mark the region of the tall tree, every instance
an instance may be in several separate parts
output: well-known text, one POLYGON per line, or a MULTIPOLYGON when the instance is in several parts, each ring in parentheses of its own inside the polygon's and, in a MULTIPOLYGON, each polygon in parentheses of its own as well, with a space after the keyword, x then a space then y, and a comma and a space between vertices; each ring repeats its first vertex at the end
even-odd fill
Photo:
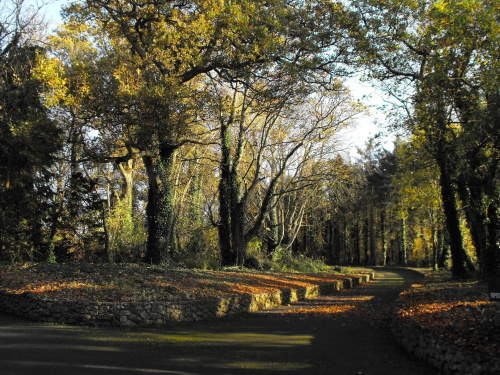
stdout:
MULTIPOLYGON (((412 129, 423 132, 430 150, 439 166, 441 191, 448 232, 450 236, 454 277, 467 277, 467 268, 471 269, 463 248, 462 234, 460 230, 456 197, 456 179, 460 169, 471 162, 470 155, 461 152, 461 141, 475 133, 479 122, 471 120, 478 114, 477 110, 486 105, 492 98, 486 90, 485 77, 498 77, 498 65, 492 57, 498 50, 498 21, 495 15, 499 13, 497 2, 479 0, 475 1, 450 0, 434 2, 420 1, 391 1, 382 3, 369 0, 356 3, 359 26, 353 34, 358 40, 364 63, 368 64, 375 78, 398 85, 403 84, 412 87, 406 97, 414 106, 407 106, 413 116, 412 129)), ((497 134, 484 122, 480 127, 480 134, 488 134, 488 139, 497 139, 497 134)), ((496 174, 496 157, 487 166, 491 176, 496 174)), ((493 150, 497 149, 493 141, 479 143, 493 150)), ((395 88, 392 93, 397 97, 404 94, 395 88)))
POLYGON ((37 11, 26 7, 21 0, 1 3, 0 22, 0 181, 0 257, 16 259, 35 258, 45 260, 48 252, 48 246, 44 226, 47 219, 52 192, 50 166, 61 146, 60 131, 48 115, 39 98, 41 86, 33 74, 38 55, 44 53, 39 43, 44 25, 37 16, 37 11))
MULTIPOLYGON (((246 257, 247 245, 258 233, 266 218, 276 207, 280 198, 289 189, 297 188, 301 173, 304 173, 309 160, 323 158, 332 151, 331 146, 327 144, 340 127, 348 122, 357 111, 349 103, 349 96, 339 91, 323 91, 315 97, 308 95, 304 98, 294 89, 279 96, 265 95, 254 87, 237 85, 225 93, 221 92, 214 117, 220 130, 221 153, 219 195, 220 214, 219 235, 223 265, 242 264, 246 257), (252 201, 256 208, 252 219, 248 219, 249 207, 252 201), (255 202, 256 193, 262 197, 255 202)), ((308 175, 311 182, 314 176, 308 175)))
MULTIPOLYGON (((421 247, 427 247, 433 250, 428 259, 418 259, 419 263, 428 263, 436 268, 438 258, 442 250, 438 238, 438 233, 442 230, 441 225, 443 212, 439 181, 439 171, 435 161, 424 145, 426 137, 414 135, 408 142, 399 142, 396 151, 399 167, 392 182, 400 198, 407 203, 407 211, 411 211, 410 222, 412 230, 408 232, 414 234, 408 240, 417 237, 421 247), (416 225, 422 227, 429 228, 429 238, 423 236, 422 231, 413 229, 416 225)), ((423 254, 426 258, 429 254, 423 254)))
MULTIPOLYGON (((160 92, 165 94, 155 104, 165 108, 165 112, 175 116, 184 112, 182 92, 187 92, 187 87, 211 72, 230 80, 234 79, 233 73, 260 65, 271 72, 277 65, 286 67, 287 74, 301 74, 305 80, 307 69, 314 68, 327 70, 342 57, 342 47, 337 43, 341 34, 331 27, 333 20, 337 21, 341 9, 340 5, 328 3, 306 4, 280 0, 274 1, 250 1, 215 3, 211 1, 192 2, 158 1, 153 2, 88 0, 81 4, 77 3, 68 8, 68 12, 83 21, 95 24, 102 30, 102 34, 110 38, 124 40, 135 58, 126 77, 130 79, 135 71, 134 81, 140 84, 140 94, 160 92)), ((171 244, 174 215, 172 211, 174 205, 171 199, 173 195, 172 170, 178 148, 191 141, 188 123, 167 116, 156 120, 157 124, 148 144, 148 154, 143 157, 149 177, 148 222, 148 244, 147 259, 155 263, 167 260, 171 244)), ((149 108, 155 108, 150 102, 149 108)))

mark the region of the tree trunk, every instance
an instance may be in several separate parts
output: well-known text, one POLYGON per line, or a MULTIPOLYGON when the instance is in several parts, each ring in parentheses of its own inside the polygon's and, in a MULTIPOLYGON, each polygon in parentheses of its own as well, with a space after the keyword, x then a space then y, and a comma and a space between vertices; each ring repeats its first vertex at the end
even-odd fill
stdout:
POLYGON ((218 226, 219 242, 221 257, 221 262, 223 266, 235 265, 236 257, 233 253, 231 243, 231 234, 230 215, 231 211, 230 206, 230 188, 227 180, 221 176, 221 179, 219 183, 219 213, 220 221, 218 226))
POLYGON ((485 255, 484 253, 484 277, 499 276, 500 274, 500 251, 499 247, 500 233, 500 221, 498 217, 498 207, 497 203, 494 199, 489 205, 487 210, 488 220, 488 242, 485 255))
POLYGON ((386 212, 385 214, 385 209, 382 209, 380 215, 380 229, 382 248, 382 265, 385 266, 387 265, 387 250, 385 222, 386 217, 385 219, 386 212))
POLYGON ((376 246, 376 238, 375 217, 375 213, 373 193, 373 187, 370 196, 369 228, 369 232, 370 254, 370 265, 377 265, 376 246))
POLYGON ((354 222, 355 220, 353 231, 354 231, 353 236, 353 243, 355 255, 355 263, 358 265, 362 264, 361 263, 361 240, 359 222, 360 221, 359 216, 359 212, 355 212, 354 222))
POLYGON ((455 191, 452 184, 449 169, 446 161, 447 157, 442 150, 442 146, 439 146, 441 150, 438 154, 437 162, 440 169, 440 183, 441 193, 446 225, 450 239, 450 248, 452 260, 452 273, 454 278, 460 279, 467 278, 468 274, 466 267, 466 255, 463 246, 462 232, 460 228, 459 215, 456 202, 455 191))
POLYGON ((273 207, 270 212, 268 218, 268 224, 269 232, 267 238, 267 257, 271 259, 275 251, 279 245, 279 225, 276 211, 278 207, 273 207))
POLYGON ((368 208, 365 207, 366 211, 364 212, 363 229, 363 239, 364 257, 363 264, 367 266, 370 262, 370 229, 369 224, 370 224, 368 208))
POLYGON ((148 233, 145 261, 152 264, 161 264, 161 258, 159 240, 160 232, 159 234, 158 222, 160 199, 160 189, 158 183, 153 160, 150 156, 144 156, 143 159, 148 178, 148 199, 146 208, 147 226, 148 233))
POLYGON ((221 148, 222 152, 220 166, 219 197, 219 213, 220 221, 218 226, 219 242, 222 266, 232 266, 237 264, 237 256, 232 245, 232 230, 231 217, 233 210, 233 205, 232 200, 234 196, 233 176, 231 169, 231 142, 229 128, 228 124, 222 122, 221 127, 221 148))
POLYGON ((330 265, 339 265, 341 257, 340 256, 342 252, 342 233, 339 227, 341 223, 334 224, 332 220, 327 221, 329 235, 328 244, 328 257, 330 265))
MULTIPOLYGON (((102 210, 101 211, 101 216, 103 224, 103 228, 105 240, 104 247, 104 256, 107 263, 113 263, 113 257, 110 250, 110 237, 108 228, 108 224, 107 222, 108 216, 107 212, 108 212, 107 202, 101 201, 102 210)), ((98 187, 96 187, 96 190, 98 190, 98 187)))
POLYGON ((246 208, 243 203, 239 201, 239 196, 240 188, 239 183, 235 182, 235 184, 233 193, 234 195, 232 203, 233 203, 231 218, 232 241, 233 251, 236 257, 235 261, 235 265, 242 266, 247 256, 248 240, 246 237, 245 218, 246 208))
POLYGON ((171 174, 174 164, 177 147, 167 144, 163 144, 160 148, 160 154, 156 159, 149 156, 144 156, 143 159, 148 177, 148 201, 146 209, 147 222, 148 226, 148 236, 145 261, 149 263, 156 264, 168 263, 174 243, 174 231, 176 219, 174 206, 175 202, 174 188, 171 178, 171 174))
POLYGON ((446 261, 449 253, 449 245, 448 247, 445 243, 442 247, 441 252, 439 255, 438 264, 437 264, 439 269, 444 269, 446 265, 446 261))
POLYGON ((432 249, 431 262, 431 266, 433 270, 437 270, 438 252, 438 240, 436 226, 436 221, 434 211, 431 209, 429 212, 431 231, 431 243, 432 249))
POLYGON ((343 217, 343 242, 342 240, 344 258, 343 260, 341 259, 342 264, 346 264, 347 265, 351 263, 351 259, 349 249, 349 248, 348 225, 346 217, 343 217))
POLYGON ((221 176, 219 186, 219 208, 220 222, 218 227, 220 248, 221 252, 221 261, 223 266, 227 266, 242 265, 247 255, 248 238, 245 235, 245 214, 246 210, 245 203, 241 201, 241 187, 235 172, 227 171, 223 165, 221 168, 221 176))
POLYGON ((458 184, 458 191, 464 210, 466 220, 476 252, 480 267, 481 273, 483 273, 488 266, 484 255, 487 250, 487 246, 488 238, 486 226, 487 219, 487 215, 483 207, 483 199, 484 193, 480 181, 470 181, 467 183, 461 178, 458 184))
POLYGON ((126 217, 132 219, 133 205, 133 181, 134 163, 134 159, 130 159, 125 162, 121 162, 117 163, 123 179, 122 186, 122 195, 120 199, 125 201, 125 205, 127 212, 126 217))
POLYGON ((401 215, 401 249, 400 260, 403 266, 406 266, 407 262, 407 253, 406 232, 406 221, 405 214, 402 208, 401 215))

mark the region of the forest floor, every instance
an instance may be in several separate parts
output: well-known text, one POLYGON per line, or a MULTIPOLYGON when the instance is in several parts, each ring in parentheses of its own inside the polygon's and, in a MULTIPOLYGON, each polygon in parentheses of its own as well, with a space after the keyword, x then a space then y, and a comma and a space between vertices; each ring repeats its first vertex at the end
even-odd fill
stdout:
MULTIPOLYGON (((16 294, 27 293, 48 298, 110 302, 163 301, 209 298, 247 293, 257 294, 287 288, 298 288, 346 279, 348 273, 365 273, 373 270, 360 268, 342 268, 340 272, 310 274, 263 271, 245 271, 234 269, 219 271, 150 267, 135 265, 116 265, 69 263, 60 265, 46 264, 0 265, 0 290, 16 294)), ((408 323, 417 325, 439 337, 445 339, 465 348, 488 353, 494 356, 500 356, 500 303, 488 300, 487 283, 474 281, 460 282, 452 280, 449 271, 432 272, 427 270, 419 270, 427 275, 400 295, 395 312, 408 323)), ((307 316, 318 316, 341 312, 359 314, 365 301, 358 297, 342 305, 308 307, 307 316)), ((294 314, 305 312, 292 309, 281 314, 294 314)), ((377 318, 377 311, 370 311, 370 316, 377 318)), ((378 314, 386 315, 387 311, 380 311, 378 314)), ((393 309, 392 305, 384 309, 393 309)))

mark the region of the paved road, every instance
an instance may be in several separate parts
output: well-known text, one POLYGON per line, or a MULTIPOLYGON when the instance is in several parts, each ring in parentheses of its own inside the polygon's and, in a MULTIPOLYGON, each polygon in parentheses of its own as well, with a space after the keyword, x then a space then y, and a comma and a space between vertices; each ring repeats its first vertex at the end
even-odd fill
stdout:
POLYGON ((376 280, 364 286, 305 303, 300 303, 284 308, 234 318, 164 327, 134 329, 77 327, 35 323, 0 313, 0 375, 20 374, 98 374, 278 374, 403 375, 438 374, 435 370, 408 355, 394 342, 387 326, 387 317, 391 304, 401 289, 416 279, 405 272, 379 271, 376 280), (325 310, 339 312, 325 316, 317 313, 325 310), (301 308, 315 312, 300 312, 301 308), (349 310, 342 306, 351 306, 349 310))

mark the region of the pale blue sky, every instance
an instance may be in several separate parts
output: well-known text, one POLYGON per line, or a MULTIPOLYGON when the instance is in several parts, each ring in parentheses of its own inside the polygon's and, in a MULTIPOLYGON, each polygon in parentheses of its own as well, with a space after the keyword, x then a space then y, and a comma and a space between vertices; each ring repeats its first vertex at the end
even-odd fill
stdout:
POLYGON ((47 5, 45 7, 45 12, 47 16, 48 20, 52 21, 53 24, 57 24, 57 23, 61 22, 60 14, 59 13, 62 5, 70 2, 67 0, 49 0, 47 5))

